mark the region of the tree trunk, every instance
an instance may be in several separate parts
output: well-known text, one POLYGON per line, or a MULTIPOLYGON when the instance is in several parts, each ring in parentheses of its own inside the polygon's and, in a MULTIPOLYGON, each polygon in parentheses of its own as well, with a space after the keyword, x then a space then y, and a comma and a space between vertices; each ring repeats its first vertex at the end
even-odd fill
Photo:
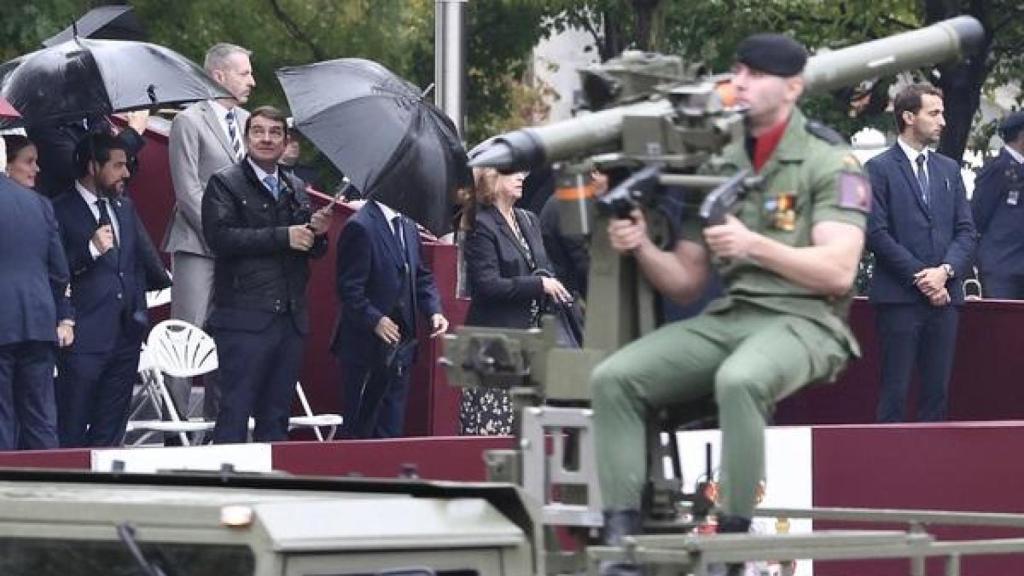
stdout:
POLYGON ((602 17, 604 32, 600 48, 600 56, 602 61, 606 61, 619 55, 626 47, 626 39, 622 24, 621 19, 616 18, 608 12, 603 12, 602 17))
POLYGON ((636 21, 634 42, 637 48, 644 51, 649 51, 653 49, 654 41, 654 22, 655 12, 661 0, 633 0, 632 4, 636 21))

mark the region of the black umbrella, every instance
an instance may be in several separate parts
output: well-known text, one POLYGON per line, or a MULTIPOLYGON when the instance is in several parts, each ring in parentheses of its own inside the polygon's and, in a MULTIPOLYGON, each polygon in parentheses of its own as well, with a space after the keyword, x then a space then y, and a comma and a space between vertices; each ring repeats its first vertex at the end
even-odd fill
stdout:
POLYGON ((375 199, 407 215, 438 236, 450 232, 455 189, 467 179, 466 155, 455 127, 447 116, 424 98, 419 89, 375 62, 359 59, 340 59, 303 66, 279 69, 277 74, 288 100, 297 128, 368 197, 375 199))
POLYGON ((0 94, 20 111, 25 122, 31 124, 50 124, 109 114, 115 112, 149 108, 158 105, 170 105, 231 96, 221 86, 207 76, 201 68, 183 56, 163 46, 133 41, 75 39, 24 56, 0 66, 0 94))
POLYGON ((50 47, 75 38, 85 38, 123 40, 143 40, 147 37, 145 31, 137 17, 132 6, 124 5, 109 5, 95 8, 86 13, 73 24, 56 35, 42 42, 43 47, 50 47))

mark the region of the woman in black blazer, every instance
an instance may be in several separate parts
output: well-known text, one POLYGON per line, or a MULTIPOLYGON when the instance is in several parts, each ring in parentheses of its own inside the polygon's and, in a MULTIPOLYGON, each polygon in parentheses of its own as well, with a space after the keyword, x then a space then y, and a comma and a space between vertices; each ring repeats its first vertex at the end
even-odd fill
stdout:
MULTIPOLYGON (((538 326, 545 296, 564 303, 572 300, 570 294, 556 278, 536 275, 539 270, 553 270, 544 249, 539 220, 532 212, 514 208, 514 203, 521 197, 524 173, 501 174, 492 168, 474 170, 475 192, 468 200, 463 214, 461 227, 465 233, 464 254, 468 286, 472 299, 466 322, 470 326, 529 328, 538 326)), ((463 389, 460 407, 461 434, 476 435, 511 434, 513 413, 507 392, 499 389, 463 389)))

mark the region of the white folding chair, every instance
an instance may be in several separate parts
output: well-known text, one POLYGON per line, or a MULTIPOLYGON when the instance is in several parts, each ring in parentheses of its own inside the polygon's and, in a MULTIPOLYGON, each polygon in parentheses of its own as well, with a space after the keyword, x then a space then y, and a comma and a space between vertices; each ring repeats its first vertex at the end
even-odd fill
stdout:
POLYGON ((314 414, 307 399, 300 382, 296 382, 295 389, 303 411, 303 415, 299 416, 293 416, 289 418, 289 430, 297 428, 311 428, 319 441, 332 440, 336 433, 338 427, 342 424, 343 420, 341 415, 332 413, 314 414), (326 439, 320 428, 327 428, 327 432, 326 439))
MULTIPOLYGON (((147 291, 145 295, 147 305, 147 309, 153 309, 170 303, 172 299, 172 287, 168 287, 163 289, 147 291)), ((168 277, 172 277, 170 271, 166 271, 168 277)))
POLYGON ((129 421, 127 431, 131 432, 140 431, 144 433, 132 445, 139 445, 155 434, 178 434, 183 446, 191 445, 189 435, 213 430, 214 422, 182 419, 178 413, 164 381, 164 374, 181 378, 190 378, 211 372, 219 366, 214 340, 199 328, 189 323, 178 320, 167 320, 160 323, 151 330, 145 347, 146 363, 140 362, 140 369, 145 365, 144 378, 150 394, 158 396, 170 420, 145 420, 129 421))

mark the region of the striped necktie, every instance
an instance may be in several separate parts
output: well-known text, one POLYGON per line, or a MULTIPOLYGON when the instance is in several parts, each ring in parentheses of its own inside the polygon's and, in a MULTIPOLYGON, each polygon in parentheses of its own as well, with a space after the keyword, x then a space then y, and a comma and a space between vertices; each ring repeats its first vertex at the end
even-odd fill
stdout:
POLYGON ((236 160, 240 158, 242 154, 242 146, 237 127, 235 111, 232 109, 227 112, 225 116, 228 128, 229 135, 236 160))
POLYGON ((922 199, 926 205, 930 205, 929 181, 926 166, 926 155, 922 153, 915 158, 915 160, 917 167, 917 178, 921 191, 922 199))

